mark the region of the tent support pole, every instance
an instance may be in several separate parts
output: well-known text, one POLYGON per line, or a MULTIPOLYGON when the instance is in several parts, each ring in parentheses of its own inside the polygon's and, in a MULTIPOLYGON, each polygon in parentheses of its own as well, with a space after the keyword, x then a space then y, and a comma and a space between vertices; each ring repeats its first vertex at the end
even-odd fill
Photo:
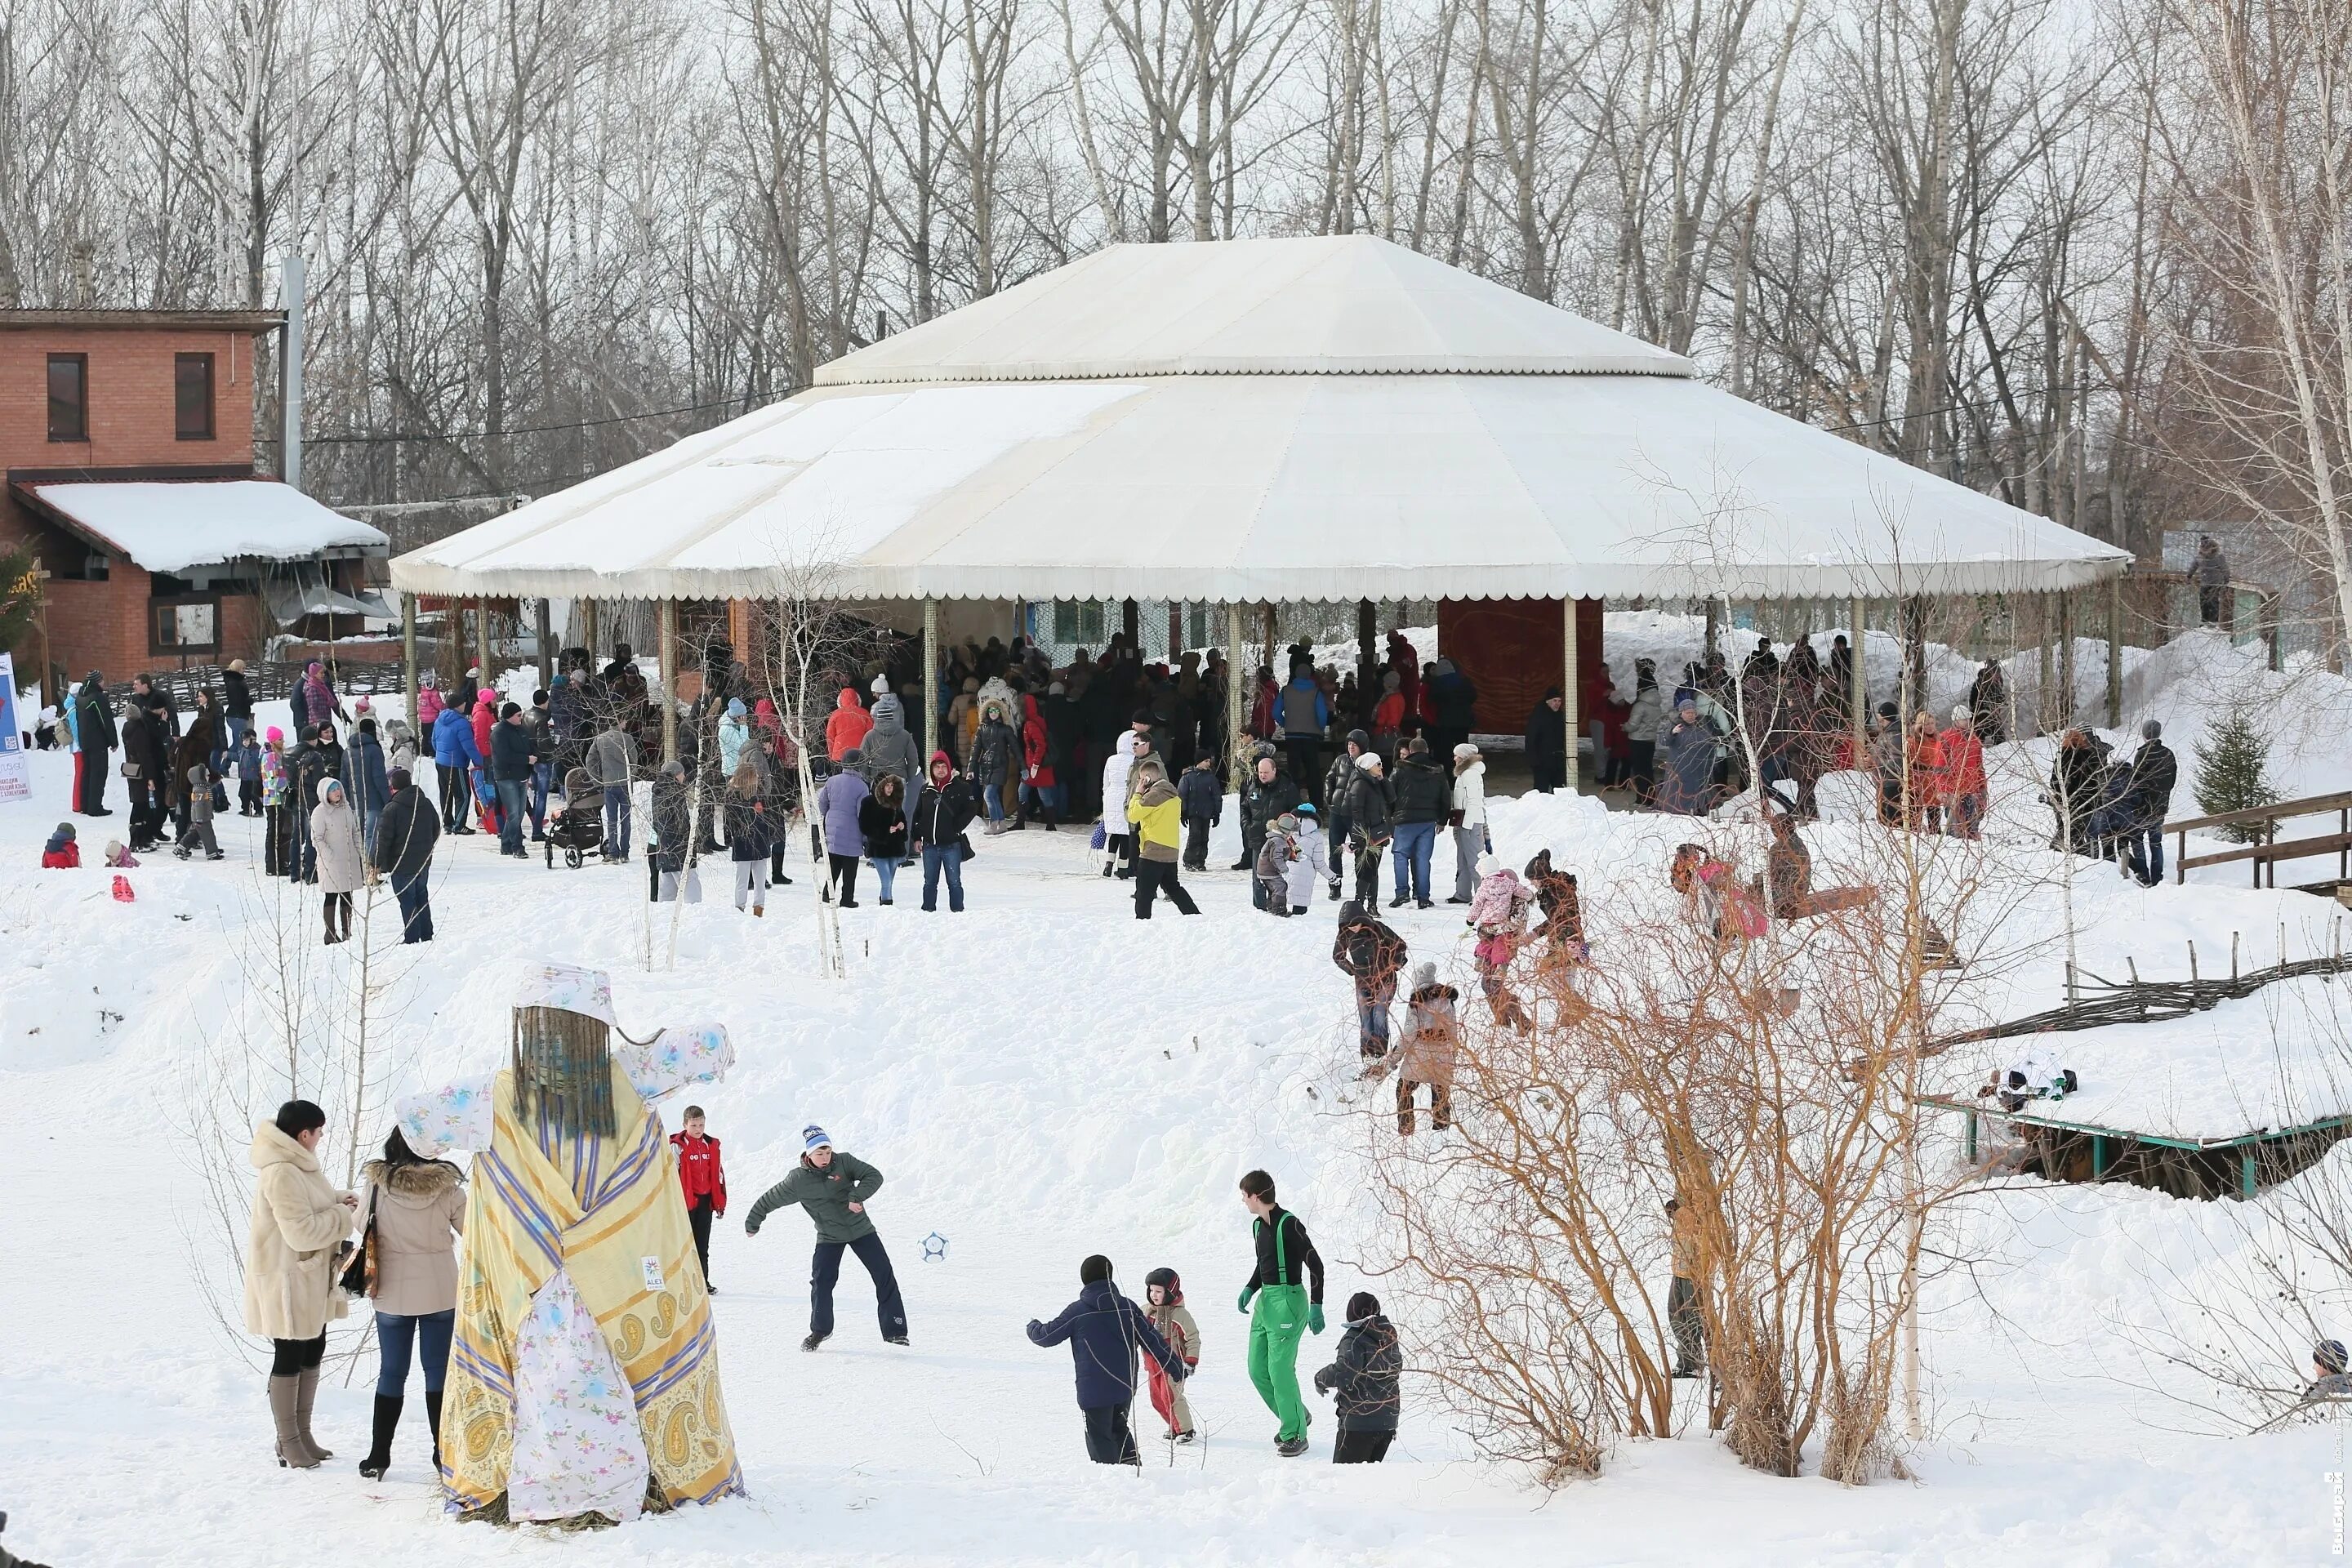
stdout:
MULTIPOLYGON (((1351 721, 1369 729, 1370 716, 1379 697, 1375 674, 1377 668, 1377 612, 1372 600, 1360 599, 1358 609, 1358 690, 1359 712, 1351 717, 1351 721)), ((1450 767, 1450 759, 1444 763, 1450 767)))
MULTIPOLYGON (((1277 632, 1276 605, 1270 600, 1262 605, 1264 664, 1270 671, 1275 668, 1277 632)), ((1278 686, 1286 680, 1287 671, 1278 671, 1276 676, 1278 686)))
POLYGON ((920 689, 922 702, 924 775, 929 778, 930 756, 939 749, 937 688, 940 666, 939 628, 939 605, 936 598, 925 598, 923 605, 922 637, 924 667, 920 689))
POLYGON ((590 656, 592 673, 600 656, 599 643, 598 604, 593 598, 580 602, 580 630, 582 646, 586 648, 590 656))
POLYGON ((481 685, 488 686, 494 684, 490 653, 489 614, 486 600, 477 599, 475 606, 477 653, 476 663, 478 668, 481 685))
POLYGON ((540 688, 548 689, 552 684, 552 657, 550 646, 551 636, 550 603, 547 597, 541 596, 536 601, 535 616, 535 635, 540 688))
POLYGON ((2071 728, 2074 721, 2076 689, 2074 637, 2074 595, 2071 591, 2063 590, 2056 595, 2059 633, 2060 694, 2059 722, 2071 728))
POLYGON ((1705 599, 1705 624, 1703 662, 1717 654, 1721 615, 1721 601, 1710 595, 1705 599))
POLYGON ((1243 785, 1242 762, 1245 752, 1243 738, 1249 715, 1246 634, 1244 609, 1238 602, 1226 606, 1227 679, 1227 786, 1238 792, 1243 785))
POLYGON ((2050 595, 2043 593, 2033 595, 2036 619, 2037 685, 2036 733, 2047 733, 2053 720, 2052 659, 2051 633, 2052 618, 2050 595))
POLYGON ((418 729, 418 676, 416 645, 416 596, 412 593, 404 593, 401 599, 403 635, 403 657, 406 700, 406 720, 413 735, 418 729))
POLYGON ((666 598, 657 603, 657 635, 659 674, 662 684, 662 757, 666 763, 677 759, 677 712, 675 698, 676 670, 676 601, 666 598))
MULTIPOLYGON (((1579 760, 1579 738, 1581 729, 1577 627, 1578 599, 1572 595, 1563 595, 1563 658, 1562 711, 1565 729, 1564 788, 1570 796, 1581 794, 1579 760)), ((1443 760, 1450 767, 1451 758, 1443 760)), ((1601 759, 1596 755, 1596 769, 1601 759)))
POLYGON ((2109 579, 2107 586, 2107 615, 2106 723, 2111 729, 2122 725, 2123 578, 2120 574, 2109 579))
POLYGON ((1850 682, 1849 703, 1853 756, 1853 764, 1857 770, 1866 767, 1867 743, 1866 605, 1865 599, 1858 595, 1850 600, 1850 682))

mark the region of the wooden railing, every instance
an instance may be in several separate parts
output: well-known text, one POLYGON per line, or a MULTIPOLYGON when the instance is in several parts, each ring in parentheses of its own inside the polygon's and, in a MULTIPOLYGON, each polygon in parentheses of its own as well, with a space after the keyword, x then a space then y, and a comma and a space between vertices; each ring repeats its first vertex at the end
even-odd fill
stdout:
POLYGON ((2164 831, 2178 835, 2175 858, 2176 882, 2183 881, 2189 868, 2243 861, 2250 863, 2253 887, 2263 888, 2265 868, 2269 871, 2268 886, 2274 887, 2276 864, 2334 852, 2338 856, 2338 876, 2331 882, 2305 885, 2312 890, 2326 890, 2352 880, 2352 791, 2292 800, 2226 814, 2166 823, 2164 831), (2252 830, 2255 841, 2229 849, 2189 857, 2185 847, 2189 831, 2213 827, 2236 827, 2252 830), (2281 841, 2276 837, 2280 821, 2334 811, 2339 816, 2339 828, 2336 834, 2281 841))

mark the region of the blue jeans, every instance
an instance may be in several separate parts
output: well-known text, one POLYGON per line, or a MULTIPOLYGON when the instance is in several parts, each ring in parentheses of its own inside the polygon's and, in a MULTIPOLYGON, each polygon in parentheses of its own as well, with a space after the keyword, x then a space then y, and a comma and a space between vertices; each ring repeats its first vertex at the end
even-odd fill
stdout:
POLYGON ((543 836, 547 800, 551 790, 553 766, 551 761, 534 763, 530 785, 529 811, 534 840, 543 836))
POLYGON ((936 910, 938 884, 942 871, 947 879, 950 912, 961 912, 964 907, 961 870, 962 856, 961 844, 952 842, 945 846, 926 844, 922 852, 924 881, 923 908, 926 911, 936 910))
POLYGON ((2160 823, 2153 826, 2135 826, 2123 837, 2125 861, 2146 885, 2153 885, 2162 880, 2164 872, 2164 829, 2160 823))
POLYGON ((1003 787, 1001 782, 988 782, 982 784, 982 790, 986 816, 992 824, 1003 820, 1005 815, 1003 801, 1003 787))
POLYGON ((629 851, 629 832, 631 821, 631 806, 629 792, 626 785, 604 785, 604 834, 607 852, 618 858, 625 858, 629 851))
POLYGON ((528 786, 526 781, 500 780, 494 783, 500 819, 499 832, 502 853, 516 855, 523 854, 523 826, 528 786))
POLYGON ((1410 896, 1423 902, 1430 899, 1431 867, 1437 826, 1434 822, 1402 823, 1394 826, 1391 852, 1396 898, 1410 896))
POLYGON ((403 1315, 379 1311, 373 1315, 380 1352, 380 1372, 376 1393, 381 1397, 402 1397, 410 1366, 412 1343, 416 1342, 427 1394, 442 1391, 453 1331, 455 1312, 453 1309, 423 1315, 403 1315))
POLYGON ((879 889, 878 896, 884 901, 891 901, 896 872, 899 868, 896 857, 887 856, 870 859, 879 889))

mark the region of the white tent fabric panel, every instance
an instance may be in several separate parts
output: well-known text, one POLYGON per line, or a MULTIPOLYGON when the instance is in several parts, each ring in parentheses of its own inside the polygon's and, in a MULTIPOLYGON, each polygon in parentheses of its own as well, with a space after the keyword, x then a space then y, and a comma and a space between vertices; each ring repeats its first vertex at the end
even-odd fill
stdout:
POLYGON ((1693 374, 1687 359, 1374 237, 1346 236, 1236 240, 1191 245, 1116 245, 849 354, 818 370, 817 385, 1119 378, 1136 376, 1274 374, 1693 374))
POLYGON ((761 598, 791 592, 824 563, 829 593, 847 597, 1153 598, 1206 602, 1586 595, 1845 596, 2048 589, 2084 584, 2119 571, 2126 552, 1686 378, 1640 376, 1218 376, 1066 383, 817 389, 405 556, 393 563, 398 586, 423 593, 761 598))

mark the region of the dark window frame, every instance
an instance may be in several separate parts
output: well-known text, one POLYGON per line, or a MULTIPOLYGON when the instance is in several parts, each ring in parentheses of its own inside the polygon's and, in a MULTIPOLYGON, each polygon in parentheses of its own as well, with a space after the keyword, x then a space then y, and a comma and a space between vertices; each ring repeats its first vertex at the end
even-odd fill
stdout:
POLYGON ((184 352, 175 353, 173 363, 173 395, 175 438, 182 441, 212 441, 217 439, 215 357, 211 352, 184 352), (182 373, 185 367, 201 363, 203 374, 203 421, 201 430, 192 430, 185 421, 186 409, 183 400, 182 373))
POLYGON ((89 438, 89 386, 88 357, 87 353, 53 353, 47 356, 45 376, 47 438, 50 442, 65 444, 87 444, 89 438), (55 389, 55 375, 59 365, 68 363, 76 367, 79 396, 75 409, 76 422, 71 434, 61 434, 58 419, 58 404, 55 389))
POLYGON ((152 595, 148 604, 147 623, 151 657, 183 657, 220 652, 223 628, 223 595, 216 592, 152 595), (205 644, 188 643, 165 643, 160 637, 159 612, 194 605, 211 606, 214 626, 212 641, 205 644))

